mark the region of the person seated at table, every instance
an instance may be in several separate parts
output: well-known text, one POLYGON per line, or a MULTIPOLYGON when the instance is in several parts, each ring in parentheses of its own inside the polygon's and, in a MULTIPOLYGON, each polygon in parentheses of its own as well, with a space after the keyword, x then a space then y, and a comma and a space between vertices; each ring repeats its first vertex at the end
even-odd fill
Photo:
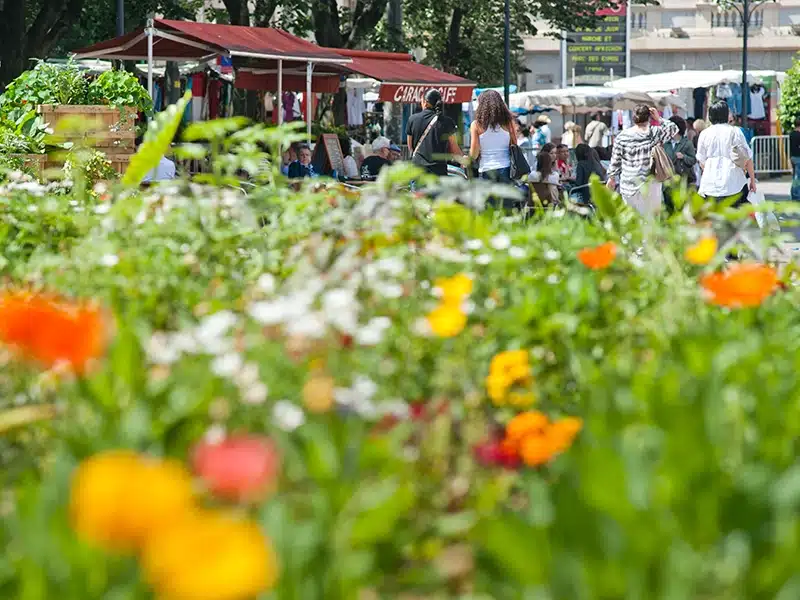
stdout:
POLYGON ((297 144, 292 143, 289 147, 282 155, 282 160, 281 171, 283 175, 288 175, 289 168, 292 163, 298 159, 297 150, 297 144))
POLYGON ((298 159, 290 164, 288 170, 288 177, 293 179, 309 177, 315 177, 316 175, 312 163, 311 165, 312 154, 310 147, 306 144, 299 144, 297 152, 298 159))
POLYGON ((355 159, 352 154, 352 140, 347 136, 339 136, 340 145, 342 150, 344 171, 341 175, 342 175, 348 179, 359 179, 359 170, 355 159))
POLYGON ((571 193, 575 195, 582 203, 588 204, 591 198, 589 185, 590 179, 592 174, 596 174, 601 180, 605 180, 607 175, 605 170, 600 163, 599 156, 596 149, 589 147, 588 144, 582 143, 577 146, 575 151, 577 162, 574 187, 571 193))
POLYGON ((559 185, 559 174, 555 166, 551 152, 540 152, 537 158, 537 168, 529 175, 529 181, 539 183, 545 183, 555 185, 559 185))
MULTIPOLYGON (((144 183, 151 183, 155 181, 162 181, 171 180, 176 178, 176 167, 175 162, 169 159, 165 156, 162 156, 156 168, 146 174, 142 181, 144 183)), ((135 145, 137 149, 140 147, 143 142, 143 136, 138 136, 135 140, 135 145)))
POLYGON ((391 142, 388 138, 382 136, 375 139, 372 143, 373 154, 367 157, 363 162, 361 168, 362 179, 376 179, 381 169, 391 164, 389 159, 391 142))
POLYGON ((392 164, 402 159, 402 151, 400 147, 396 144, 392 144, 389 148, 390 152, 389 160, 392 164))
POLYGON ((569 163, 570 156, 568 145, 562 143, 556 146, 556 164, 560 177, 562 183, 573 180, 573 173, 571 165, 569 163))

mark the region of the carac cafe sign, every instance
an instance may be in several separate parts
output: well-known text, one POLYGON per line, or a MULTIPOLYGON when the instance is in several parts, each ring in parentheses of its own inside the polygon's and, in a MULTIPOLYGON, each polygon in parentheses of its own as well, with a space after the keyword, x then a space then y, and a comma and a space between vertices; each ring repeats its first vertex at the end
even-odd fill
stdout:
POLYGON ((431 89, 436 89, 441 93, 444 104, 453 104, 471 101, 472 97, 473 86, 467 85, 456 86, 422 85, 382 84, 379 93, 379 100, 388 102, 407 103, 421 103, 425 93, 431 89))

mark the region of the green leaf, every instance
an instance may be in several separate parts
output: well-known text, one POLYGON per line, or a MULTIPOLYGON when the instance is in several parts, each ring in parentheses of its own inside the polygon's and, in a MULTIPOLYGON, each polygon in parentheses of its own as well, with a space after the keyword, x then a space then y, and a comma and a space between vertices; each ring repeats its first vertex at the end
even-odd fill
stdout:
POLYGON ((168 107, 165 111, 159 113, 151 122, 145 135, 144 140, 137 152, 131 159, 130 163, 123 177, 123 183, 127 185, 139 185, 148 173, 157 167, 160 160, 166 153, 180 125, 186 107, 191 98, 191 92, 187 91, 177 103, 168 107))

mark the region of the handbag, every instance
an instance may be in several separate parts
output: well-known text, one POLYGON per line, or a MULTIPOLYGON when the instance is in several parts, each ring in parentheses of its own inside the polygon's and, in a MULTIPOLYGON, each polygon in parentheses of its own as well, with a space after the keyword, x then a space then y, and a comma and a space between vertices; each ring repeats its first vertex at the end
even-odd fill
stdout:
POLYGON ((514 144, 509 144, 510 168, 510 178, 514 180, 518 179, 525 175, 529 174, 531 170, 530 166, 523 152, 518 145, 514 144))
POLYGON ((675 175, 672 163, 668 157, 662 145, 658 144, 653 149, 651 155, 651 172, 655 179, 657 181, 662 183, 672 178, 675 175))

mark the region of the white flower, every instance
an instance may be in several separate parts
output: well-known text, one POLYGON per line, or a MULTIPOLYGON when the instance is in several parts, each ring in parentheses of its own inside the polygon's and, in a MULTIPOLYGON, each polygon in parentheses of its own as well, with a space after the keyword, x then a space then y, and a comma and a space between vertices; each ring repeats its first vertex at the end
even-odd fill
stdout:
POLYGON ((275 278, 272 274, 268 273, 263 273, 259 278, 257 282, 257 286, 260 290, 266 294, 273 294, 276 288, 276 282, 275 278))
POLYGON ((170 335, 160 332, 156 332, 149 339, 145 349, 149 361, 154 364, 163 365, 169 365, 180 359, 182 353, 181 349, 173 340, 170 335))
POLYGON ((469 315, 473 313, 476 307, 475 303, 471 300, 467 300, 461 304, 461 309, 464 314, 469 315))
POLYGON ((544 257, 548 260, 558 260, 561 256, 559 252, 553 249, 549 249, 544 253, 544 257))
POLYGON ((475 262, 480 265, 488 265, 491 261, 491 256, 487 254, 480 254, 482 255, 478 255, 475 259, 475 262))
POLYGON ((286 303, 282 300, 277 300, 273 301, 264 301, 256 302, 251 304, 248 311, 251 317, 263 325, 276 325, 282 323, 287 317, 286 303))
POLYGON ((371 401, 377 391, 377 386, 370 378, 360 375, 355 378, 350 388, 335 388, 334 393, 334 399, 339 405, 352 410, 364 418, 374 418, 377 413, 375 404, 371 401))
POLYGON ((344 310, 351 310, 356 303, 354 290, 343 288, 335 288, 324 292, 322 299, 322 304, 323 310, 327 313, 333 313, 344 310))
POLYGON ((375 317, 368 322, 365 326, 357 330, 355 336, 355 342, 360 345, 369 346, 373 346, 379 344, 382 340, 385 332, 391 325, 391 320, 387 317, 375 317))
POLYGON ((523 259, 526 255, 526 251, 522 248, 516 246, 512 246, 509 250, 509 257, 516 259, 523 259))
POLYGON ((228 310, 223 310, 206 317, 202 321, 195 330, 195 335, 198 341, 202 344, 216 340, 228 332, 237 322, 237 318, 235 314, 228 310))
POLYGON ((367 377, 366 376, 358 375, 353 382, 353 390, 365 398, 371 399, 376 393, 378 388, 377 384, 367 377))
POLYGON ((111 207, 109 203, 102 203, 97 205, 96 205, 94 209, 95 214, 101 215, 105 215, 109 212, 111 207))
POLYGON ((505 250, 509 248, 511 244, 511 238, 506 234, 499 234, 491 238, 490 242, 493 248, 497 250, 505 250))
POLYGON ((287 400, 281 400, 276 403, 273 408, 273 419, 276 425, 282 430, 290 432, 295 430, 305 423, 305 414, 299 407, 287 400))
POLYGON ((375 268, 379 271, 395 276, 401 275, 405 269, 405 265, 402 259, 395 257, 389 257, 378 260, 375 264, 375 268))
POLYGON ((242 368, 243 364, 242 358, 238 353, 231 352, 214 358, 211 363, 211 371, 215 374, 221 377, 232 377, 242 368))
POLYGON ((235 382, 239 387, 244 388, 256 384, 259 380, 260 375, 258 365, 252 362, 248 362, 235 374, 235 382))
POLYGON ((293 335, 318 339, 324 337, 326 330, 326 321, 322 312, 311 312, 292 319, 286 324, 286 331, 289 335, 293 335))
POLYGON ((224 426, 219 424, 215 424, 210 427, 209 428, 204 435, 204 438, 207 443, 214 445, 221 443, 225 439, 226 435, 226 430, 224 426))
POLYGON ((556 274, 549 274, 546 280, 548 284, 557 284, 560 280, 559 276, 556 274))
POLYGON ((464 242, 464 249, 474 251, 480 250, 483 246, 482 240, 478 239, 472 239, 464 242))
POLYGON ((390 282, 379 282, 372 285, 375 292, 388 299, 395 299, 403 296, 404 290, 401 284, 390 282))
POLYGON ((433 333, 428 320, 424 317, 420 317, 414 321, 412 328, 413 333, 421 337, 430 337, 433 333))
POLYGON ((390 415, 402 420, 410 419, 410 408, 407 402, 403 401, 404 400, 394 398, 382 402, 377 405, 377 413, 381 416, 390 415))
POLYGON ((484 303, 484 307, 488 310, 492 310, 497 307, 497 302, 492 298, 491 297, 486 299, 484 303))
POLYGON ((108 185, 104 182, 98 182, 93 186, 93 191, 99 195, 105 194, 108 190, 108 185))
POLYGON ((260 405, 264 403, 268 396, 268 386, 262 382, 256 382, 244 391, 242 399, 245 404, 252 405, 260 405))
POLYGON ((119 262, 119 257, 114 254, 107 254, 102 256, 100 260, 100 265, 107 267, 112 267, 116 266, 119 262))

